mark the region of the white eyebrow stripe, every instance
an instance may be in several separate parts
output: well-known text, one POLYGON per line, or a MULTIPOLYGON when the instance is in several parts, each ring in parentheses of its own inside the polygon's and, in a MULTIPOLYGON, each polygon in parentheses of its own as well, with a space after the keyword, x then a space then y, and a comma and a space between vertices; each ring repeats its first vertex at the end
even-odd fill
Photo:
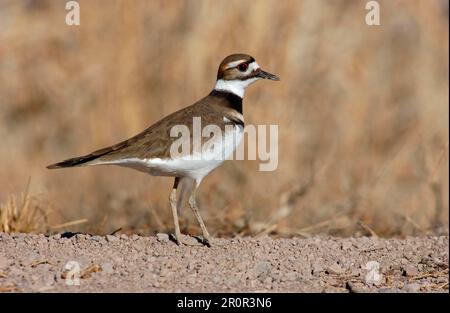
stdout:
MULTIPOLYGON (((249 63, 248 69, 244 72, 247 74, 249 74, 256 70, 260 68, 260 67, 256 61, 252 61, 254 62, 249 63)), ((245 62, 245 60, 237 60, 239 61, 234 61, 229 63, 227 69, 232 68, 238 65, 243 62, 245 62)))
POLYGON ((240 59, 242 60, 239 60, 228 63, 226 69, 232 68, 237 66, 239 64, 245 61, 245 59, 240 59))

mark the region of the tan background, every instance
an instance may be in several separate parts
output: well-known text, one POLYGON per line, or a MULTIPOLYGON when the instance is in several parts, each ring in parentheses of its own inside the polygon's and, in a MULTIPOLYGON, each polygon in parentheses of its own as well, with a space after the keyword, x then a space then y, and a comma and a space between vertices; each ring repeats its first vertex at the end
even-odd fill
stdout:
MULTIPOLYGON (((112 144, 133 135, 164 116, 197 100, 212 89, 219 61, 231 52, 251 53, 263 67, 281 77, 280 83, 260 82, 248 89, 244 105, 247 124, 279 124, 279 166, 276 172, 259 172, 257 161, 229 161, 205 179, 199 192, 199 204, 212 234, 275 232, 279 234, 302 234, 325 233, 341 235, 366 234, 371 231, 383 236, 448 232, 448 129, 448 0, 381 1, 381 27, 370 27, 365 24, 365 1, 268 1, 105 1, 81 1, 81 26, 71 28, 65 24, 64 1, 2 1, 0 5, 0 203, 23 191, 31 176, 30 193, 49 216, 43 230, 56 231, 49 226, 85 218, 89 222, 56 230, 86 231, 105 234, 121 227, 124 232, 148 233, 172 230, 171 217, 167 199, 172 181, 120 168, 104 167, 48 171, 46 165, 112 144)), ((183 231, 194 231, 198 228, 186 209, 183 231)))

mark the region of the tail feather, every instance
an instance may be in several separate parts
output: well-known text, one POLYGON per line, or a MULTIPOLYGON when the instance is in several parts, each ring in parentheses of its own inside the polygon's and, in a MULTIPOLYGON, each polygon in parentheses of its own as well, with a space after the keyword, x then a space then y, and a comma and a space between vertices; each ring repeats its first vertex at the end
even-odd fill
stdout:
POLYGON ((48 169, 54 169, 72 167, 87 165, 91 165, 89 162, 104 156, 108 154, 116 152, 130 145, 143 138, 145 138, 147 129, 139 134, 127 140, 121 142, 115 145, 98 150, 90 154, 83 156, 69 159, 47 166, 48 169))
POLYGON ((95 159, 99 157, 98 156, 88 155, 87 156, 77 157, 65 160, 64 161, 53 164, 47 166, 48 169, 54 169, 61 168, 74 167, 78 166, 87 165, 86 163, 95 159))
POLYGON ((111 147, 109 147, 94 152, 90 154, 84 156, 72 158, 47 166, 48 169, 56 169, 61 168, 74 167, 86 165, 89 165, 89 162, 99 158, 115 150, 111 147))

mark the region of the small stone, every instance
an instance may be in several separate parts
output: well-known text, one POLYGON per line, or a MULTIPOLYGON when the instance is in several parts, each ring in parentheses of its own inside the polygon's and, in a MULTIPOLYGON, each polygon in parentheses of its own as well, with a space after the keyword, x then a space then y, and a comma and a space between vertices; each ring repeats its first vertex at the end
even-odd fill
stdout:
POLYGON ((131 240, 136 241, 140 238, 140 236, 136 234, 134 234, 131 236, 131 240))
MULTIPOLYGON (((99 242, 102 242, 104 239, 100 236, 96 235, 92 237, 92 240, 99 242)), ((80 237, 81 240, 81 238, 85 239, 85 237, 86 236, 82 235, 84 237, 80 237)), ((78 238, 78 235, 77 236, 78 238)))
POLYGON ((106 235, 106 240, 109 242, 115 242, 119 240, 120 239, 116 236, 110 235, 106 235))
POLYGON ((349 250, 352 246, 352 243, 348 241, 344 241, 341 246, 341 249, 345 251, 345 250, 349 250))
POLYGON ((380 266, 378 262, 376 261, 370 261, 365 264, 364 269, 368 271, 367 272, 364 279, 366 284, 370 286, 371 285, 378 285, 382 283, 384 277, 383 276, 380 272, 380 266))
POLYGON ((267 274, 270 271, 271 265, 269 262, 265 261, 261 261, 256 265, 255 270, 258 275, 258 276, 267 274))
POLYGON ((127 240, 128 238, 129 237, 125 234, 121 234, 120 237, 120 239, 127 240))
POLYGON ((315 264, 312 264, 312 273, 313 275, 317 275, 325 270, 323 268, 320 264, 316 263, 313 263, 315 264))
POLYGON ((196 282, 196 278, 193 276, 189 276, 191 277, 188 277, 186 281, 188 283, 186 284, 194 285, 196 282))
POLYGON ((378 293, 397 293, 400 291, 396 288, 379 288, 378 291, 378 293))
POLYGON ((350 293, 361 293, 365 292, 364 287, 364 285, 360 283, 352 282, 351 283, 350 281, 346 283, 346 289, 349 290, 350 293))
POLYGON ((86 236, 84 234, 78 233, 80 234, 75 234, 75 236, 69 238, 72 238, 76 240, 77 241, 81 241, 86 239, 86 236))
POLYGON ((164 233, 157 233, 156 236, 158 241, 161 242, 168 242, 169 240, 169 235, 164 233))
POLYGON ((329 274, 343 274, 345 271, 339 264, 335 263, 333 264, 327 268, 326 272, 329 274))
POLYGON ((61 238, 61 234, 56 234, 51 237, 56 240, 57 240, 61 238))
POLYGON ((102 271, 108 274, 112 274, 114 272, 113 265, 110 263, 109 262, 101 264, 102 271))
POLYGON ((409 284, 406 284, 403 289, 404 290, 407 292, 414 293, 418 293, 420 290, 421 286, 417 283, 413 283, 409 284))
POLYGON ((413 277, 418 275, 419 273, 418 269, 415 266, 411 265, 406 265, 408 266, 404 267, 403 272, 404 276, 409 277, 413 277))

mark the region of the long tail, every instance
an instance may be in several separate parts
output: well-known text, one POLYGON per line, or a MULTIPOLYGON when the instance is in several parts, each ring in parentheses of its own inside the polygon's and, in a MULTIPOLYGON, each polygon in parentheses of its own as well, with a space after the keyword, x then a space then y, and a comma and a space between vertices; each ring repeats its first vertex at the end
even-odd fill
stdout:
POLYGON ((48 169, 54 169, 72 167, 87 165, 86 163, 93 160, 97 158, 99 156, 86 155, 88 156, 77 157, 65 160, 64 161, 53 164, 47 166, 48 169))
POLYGON ((48 169, 56 169, 61 168, 74 167, 86 165, 89 165, 89 161, 90 162, 113 151, 114 149, 113 147, 109 147, 94 152, 90 154, 84 156, 72 158, 53 164, 47 166, 48 169))
POLYGON ((65 160, 64 161, 47 166, 48 169, 54 169, 72 167, 97 164, 99 163, 91 163, 91 161, 95 160, 110 153, 116 152, 134 143, 142 138, 145 138, 146 132, 148 130, 144 130, 144 131, 133 137, 127 140, 118 143, 118 144, 98 150, 84 156, 77 157, 65 160))

